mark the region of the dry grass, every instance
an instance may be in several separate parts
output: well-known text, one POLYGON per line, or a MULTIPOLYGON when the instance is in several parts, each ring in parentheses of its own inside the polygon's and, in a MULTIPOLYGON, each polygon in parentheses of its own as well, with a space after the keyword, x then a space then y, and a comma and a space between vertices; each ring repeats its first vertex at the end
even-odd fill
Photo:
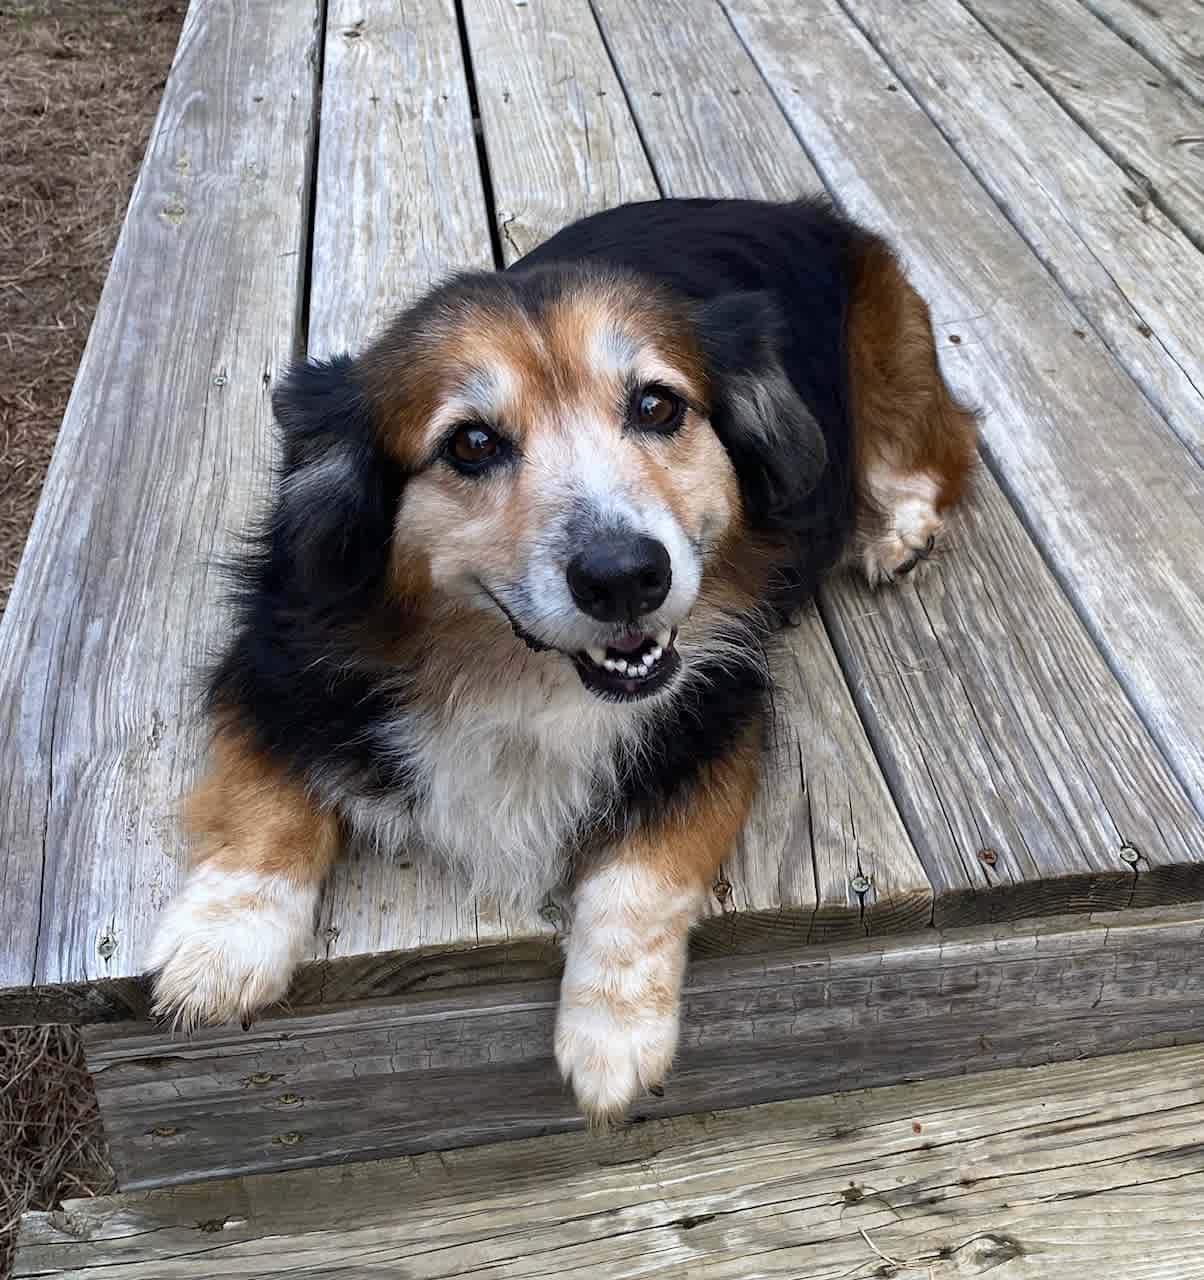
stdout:
POLYGON ((49 1208, 65 1197, 103 1194, 112 1188, 112 1175, 105 1154, 95 1097, 84 1061, 78 1032, 68 1026, 48 1026, 0 1030, 0 1278, 10 1274, 16 1231, 22 1211, 49 1208))
POLYGON ((8 594, 175 45, 185 5, 153 0, 0 0, 0 257, 0 612, 8 594))

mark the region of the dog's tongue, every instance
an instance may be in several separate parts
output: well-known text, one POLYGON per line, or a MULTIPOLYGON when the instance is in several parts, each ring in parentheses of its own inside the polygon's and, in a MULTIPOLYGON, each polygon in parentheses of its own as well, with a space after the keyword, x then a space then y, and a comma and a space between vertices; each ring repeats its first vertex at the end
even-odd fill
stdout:
POLYGON ((607 647, 621 653, 629 653, 638 650, 644 643, 646 639, 645 632, 630 630, 609 643, 607 647))

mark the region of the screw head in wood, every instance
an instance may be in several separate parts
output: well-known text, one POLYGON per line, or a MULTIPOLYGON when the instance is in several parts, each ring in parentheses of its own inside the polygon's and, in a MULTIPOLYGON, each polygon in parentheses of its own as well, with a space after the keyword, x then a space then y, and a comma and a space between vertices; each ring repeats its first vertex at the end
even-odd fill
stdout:
POLYGON ((1130 845, 1125 845, 1120 849, 1119 854, 1121 860, 1130 865, 1136 864, 1140 860, 1142 856, 1138 850, 1130 845))
POLYGON ((867 877, 861 874, 853 876, 850 880, 850 886, 857 894, 862 894, 870 890, 872 886, 872 881, 867 877))

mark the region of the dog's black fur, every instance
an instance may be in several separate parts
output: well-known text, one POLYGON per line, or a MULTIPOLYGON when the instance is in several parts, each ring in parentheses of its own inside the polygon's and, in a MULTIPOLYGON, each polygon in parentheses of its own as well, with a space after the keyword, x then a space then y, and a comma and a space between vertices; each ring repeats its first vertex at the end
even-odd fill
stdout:
MULTIPOLYGON (((712 423, 734 464, 749 526, 779 536, 785 549, 766 608, 742 623, 764 642, 777 614, 803 606, 853 533, 854 511, 846 342, 850 250, 861 232, 820 199, 784 204, 718 200, 668 200, 620 207, 569 226, 504 273, 458 277, 406 313, 383 340, 394 346, 457 298, 503 292, 535 311, 585 267, 633 273, 655 282, 692 306, 714 384, 712 423)), ((360 793, 404 795, 413 782, 404 764, 373 749, 373 730, 405 710, 398 675, 367 658, 360 642, 366 625, 405 627, 404 607, 384 598, 391 529, 407 476, 379 443, 359 361, 345 357, 292 370, 274 399, 284 439, 281 485, 270 520, 237 569, 238 622, 235 639, 210 680, 210 710, 250 732, 257 746, 304 777, 322 769, 351 778, 360 793), (349 463, 355 484, 341 484, 317 505, 312 490, 290 495, 287 479, 301 464, 336 455, 349 463)), ((610 830, 665 808, 709 762, 725 754, 764 709, 770 692, 763 656, 750 650, 747 662, 717 661, 696 672, 665 715, 657 716, 637 758, 621 762, 622 792, 597 822, 610 830)))

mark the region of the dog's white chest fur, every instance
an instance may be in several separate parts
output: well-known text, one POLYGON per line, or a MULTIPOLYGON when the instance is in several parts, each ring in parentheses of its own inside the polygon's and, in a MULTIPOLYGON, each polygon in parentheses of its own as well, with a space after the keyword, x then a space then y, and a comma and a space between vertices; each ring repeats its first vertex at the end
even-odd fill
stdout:
POLYGON ((477 893, 487 893, 503 901, 534 905, 563 879, 571 842, 614 789, 616 748, 636 722, 629 710, 601 702, 583 691, 570 671, 570 681, 520 681, 488 700, 461 704, 443 713, 411 714, 388 730, 387 748, 405 757, 417 778, 410 797, 343 800, 342 809, 353 829, 387 854, 403 849, 436 855, 477 893))

